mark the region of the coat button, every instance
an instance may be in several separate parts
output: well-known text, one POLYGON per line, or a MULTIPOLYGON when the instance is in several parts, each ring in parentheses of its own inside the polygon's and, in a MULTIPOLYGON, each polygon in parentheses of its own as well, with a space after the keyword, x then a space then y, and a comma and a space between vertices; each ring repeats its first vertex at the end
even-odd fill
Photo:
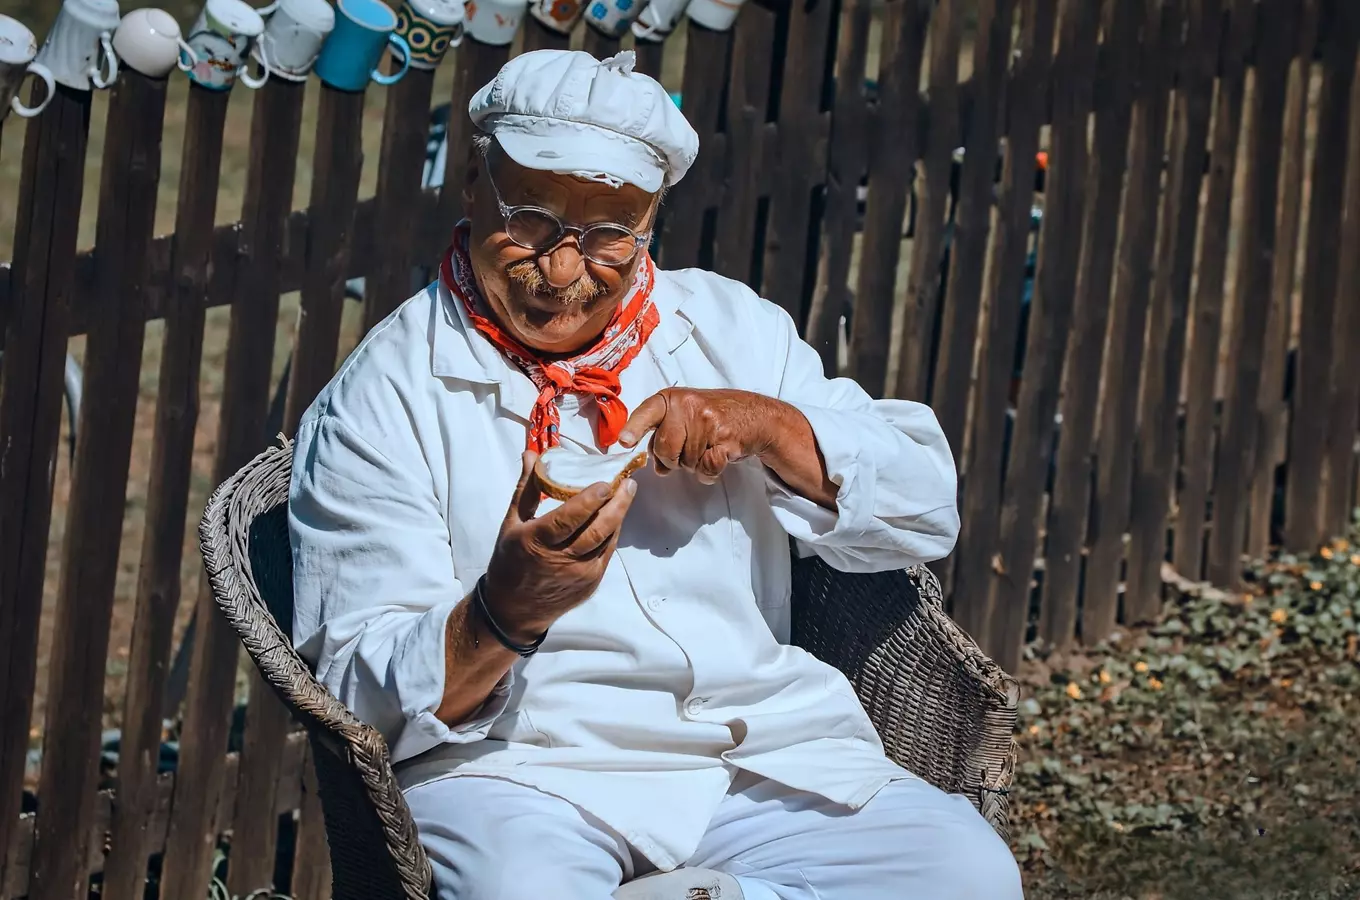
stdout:
POLYGON ((657 611, 660 610, 664 602, 664 598, 657 597, 653 597, 648 600, 646 604, 648 608, 653 611, 657 611))
POLYGON ((697 716, 702 712, 705 704, 705 698, 696 697, 688 700, 685 707, 686 713, 691 716, 697 716))

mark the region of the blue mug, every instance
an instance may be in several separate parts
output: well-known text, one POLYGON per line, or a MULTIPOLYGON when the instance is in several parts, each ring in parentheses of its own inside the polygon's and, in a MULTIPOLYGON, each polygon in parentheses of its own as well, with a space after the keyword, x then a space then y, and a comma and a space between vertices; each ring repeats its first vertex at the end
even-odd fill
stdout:
POLYGON ((409 68, 411 52, 406 40, 394 33, 398 23, 397 13, 380 0, 337 0, 335 26, 323 46, 313 69, 321 80, 332 87, 348 91, 363 91, 370 80, 386 86, 401 80, 409 68), (384 75, 378 69, 384 48, 390 44, 401 59, 401 69, 390 75, 384 75))

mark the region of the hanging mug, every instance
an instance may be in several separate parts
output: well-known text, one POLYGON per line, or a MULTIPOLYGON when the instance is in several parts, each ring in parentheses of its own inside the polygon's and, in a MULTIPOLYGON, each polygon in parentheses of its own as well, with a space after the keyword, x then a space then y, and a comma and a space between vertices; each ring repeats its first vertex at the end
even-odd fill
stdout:
POLYGON ((269 71, 274 75, 291 81, 306 81, 327 38, 335 28, 335 10, 327 0, 282 0, 265 11, 273 10, 262 36, 253 46, 252 56, 263 65, 267 57, 269 71))
POLYGON ((465 10, 463 0, 406 0, 398 15, 398 24, 394 32, 405 40, 411 52, 410 64, 412 68, 431 70, 436 69, 448 49, 461 43, 465 27, 465 10))
POLYGON ((708 29, 721 32, 730 30, 733 26, 744 0, 691 0, 686 12, 689 19, 708 29))
POLYGON ((113 37, 113 47, 122 62, 141 74, 155 78, 164 77, 177 66, 187 72, 197 60, 196 54, 183 39, 179 25, 172 16, 160 9, 136 9, 124 16, 113 37))
POLYGON ((658 43, 664 41, 674 28, 691 0, 651 0, 638 16, 631 29, 635 38, 658 43))
POLYGON ((47 67, 35 61, 38 49, 36 39, 32 32, 20 22, 8 16, 0 15, 0 123, 12 109, 19 117, 28 118, 38 115, 50 102, 55 93, 55 79, 47 67), (34 107, 28 107, 20 101, 17 95, 22 84, 30 74, 41 80, 45 86, 44 98, 34 107))
POLYGON ((647 0, 589 0, 584 17, 589 24, 608 37, 618 38, 623 36, 647 4, 647 0))
POLYGON ((587 0, 531 0, 529 7, 530 14, 549 29, 564 34, 570 34, 577 22, 584 12, 587 0))
POLYGON ((465 7, 465 23, 466 33, 475 40, 486 45, 504 46, 512 43, 528 7, 528 0, 467 0, 465 7))
POLYGON ((187 38, 188 51, 196 56, 196 61, 189 61, 187 52, 181 54, 182 62, 189 62, 188 77, 200 86, 213 90, 229 90, 238 79, 249 88, 256 89, 266 83, 270 75, 270 64, 262 58, 262 74, 257 77, 249 75, 248 56, 253 44, 264 32, 264 21, 256 10, 242 0, 207 0, 187 38))
POLYGON ((315 67, 317 75, 327 84, 340 90, 362 91, 370 81, 389 86, 400 80, 409 69, 411 52, 405 39, 394 33, 398 22, 397 14, 381 0, 338 0, 335 29, 324 45, 315 67), (402 59, 400 70, 390 75, 385 75, 378 68, 384 50, 390 46, 402 59))
POLYGON ((118 60, 112 45, 112 34, 120 25, 121 16, 116 0, 65 0, 36 59, 50 71, 56 82, 77 90, 103 89, 112 85, 118 75, 118 60))

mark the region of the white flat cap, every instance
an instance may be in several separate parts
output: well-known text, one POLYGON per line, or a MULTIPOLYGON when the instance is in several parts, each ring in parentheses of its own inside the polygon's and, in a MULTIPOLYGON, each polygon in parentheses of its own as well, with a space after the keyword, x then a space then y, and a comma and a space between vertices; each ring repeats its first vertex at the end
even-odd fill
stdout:
POLYGON ((698 136, 659 82, 634 70, 635 53, 626 50, 602 62, 582 51, 541 50, 522 54, 509 61, 491 82, 475 93, 469 104, 469 117, 480 130, 491 135, 514 161, 525 167, 595 180, 616 185, 626 182, 652 194, 681 180, 698 154, 698 136))

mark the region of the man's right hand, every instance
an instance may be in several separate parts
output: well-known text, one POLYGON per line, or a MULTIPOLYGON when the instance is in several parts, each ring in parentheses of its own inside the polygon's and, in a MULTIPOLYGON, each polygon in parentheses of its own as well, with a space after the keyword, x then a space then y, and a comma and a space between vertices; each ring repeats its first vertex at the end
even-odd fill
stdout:
POLYGON ((597 483, 543 516, 535 517, 542 493, 533 469, 538 455, 527 451, 523 457, 523 471, 501 529, 486 575, 484 599, 497 622, 516 642, 531 643, 561 616, 590 597, 598 587, 617 544, 620 527, 636 493, 636 481, 626 480, 611 497, 608 484, 597 483))

